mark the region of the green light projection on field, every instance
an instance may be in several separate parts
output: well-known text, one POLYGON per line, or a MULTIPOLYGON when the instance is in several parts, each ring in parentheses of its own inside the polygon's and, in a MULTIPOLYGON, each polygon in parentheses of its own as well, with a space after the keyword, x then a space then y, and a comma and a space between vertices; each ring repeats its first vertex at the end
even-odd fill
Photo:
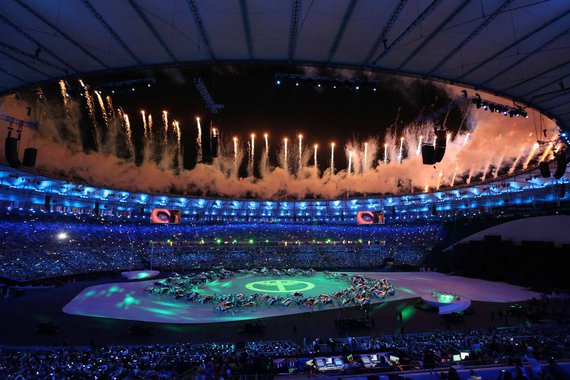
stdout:
POLYGON ((455 296, 450 294, 439 294, 438 297, 438 302, 441 303, 450 304, 448 303, 453 303, 455 296))
POLYGON ((247 289, 259 292, 270 293, 286 293, 301 292, 309 290, 315 288, 315 284, 307 281, 291 280, 267 280, 263 281, 258 281, 247 283, 245 286, 247 289))
POLYGON ((127 311, 129 309, 131 305, 136 305, 140 304, 140 300, 137 299, 133 296, 134 292, 129 292, 131 293, 126 294, 123 300, 115 305, 119 308, 123 308, 127 311))

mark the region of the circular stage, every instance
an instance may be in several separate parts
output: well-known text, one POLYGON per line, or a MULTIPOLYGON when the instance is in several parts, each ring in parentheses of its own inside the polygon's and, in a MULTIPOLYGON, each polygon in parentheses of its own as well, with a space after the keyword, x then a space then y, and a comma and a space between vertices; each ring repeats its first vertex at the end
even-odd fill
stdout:
MULTIPOLYGON (((354 307, 354 303, 343 305, 336 303, 325 304, 318 302, 311 308, 295 304, 284 306, 278 305, 236 309, 225 312, 217 311, 218 302, 200 304, 165 296, 145 293, 145 289, 154 286, 157 280, 113 283, 96 285, 86 288, 66 305, 62 310, 66 313, 76 315, 150 322, 189 324, 198 323, 213 323, 255 319, 321 311, 345 307, 354 307)), ((430 296, 434 288, 451 289, 469 300, 491 302, 516 302, 538 297, 537 293, 528 291, 517 286, 506 284, 429 272, 397 273, 378 273, 370 272, 365 274, 366 278, 387 280, 394 286, 395 296, 386 297, 386 300, 371 298, 371 303, 387 302, 397 300, 430 296)), ((256 293, 286 298, 294 292, 302 292, 304 297, 315 297, 340 291, 350 286, 349 282, 344 279, 325 272, 316 272, 311 276, 280 276, 269 274, 263 275, 245 274, 212 281, 198 286, 198 292, 211 295, 234 294, 252 295, 256 293)))

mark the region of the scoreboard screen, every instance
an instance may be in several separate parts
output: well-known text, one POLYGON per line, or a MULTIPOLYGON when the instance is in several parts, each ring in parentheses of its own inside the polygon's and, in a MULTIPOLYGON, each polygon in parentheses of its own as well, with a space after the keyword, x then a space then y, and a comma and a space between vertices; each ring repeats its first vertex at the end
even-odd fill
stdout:
POLYGON ((379 224, 383 224, 384 222, 384 215, 383 211, 358 211, 356 216, 357 224, 362 225, 379 224))

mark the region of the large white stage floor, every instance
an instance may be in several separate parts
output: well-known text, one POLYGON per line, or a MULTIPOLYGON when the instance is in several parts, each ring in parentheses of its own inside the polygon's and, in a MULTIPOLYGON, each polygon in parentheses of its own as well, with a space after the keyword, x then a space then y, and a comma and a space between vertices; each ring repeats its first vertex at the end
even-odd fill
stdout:
MULTIPOLYGON (((68 303, 62 310, 66 313, 76 315, 150 322, 191 324, 196 323, 213 323, 255 319, 327 310, 343 307, 338 305, 325 305, 319 304, 312 310, 302 306, 259 306, 255 308, 221 312, 214 309, 217 304, 208 304, 202 305, 191 303, 183 299, 177 300, 166 296, 150 295, 144 294, 144 289, 153 284, 155 280, 148 281, 113 283, 92 286, 85 289, 68 303)), ((431 295, 433 291, 449 292, 474 301, 494 302, 503 303, 524 301, 541 295, 510 284, 446 275, 434 272, 374 273, 363 273, 366 277, 387 279, 395 287, 395 295, 386 298, 384 302, 413 298, 431 295)), ((245 287, 253 282, 273 278, 248 275, 215 281, 200 288, 205 292, 252 294, 252 290, 245 287)), ((312 283, 313 287, 306 295, 310 296, 337 291, 346 286, 318 271, 314 276, 300 279, 312 283)), ((373 304, 383 301, 372 299, 373 304)))

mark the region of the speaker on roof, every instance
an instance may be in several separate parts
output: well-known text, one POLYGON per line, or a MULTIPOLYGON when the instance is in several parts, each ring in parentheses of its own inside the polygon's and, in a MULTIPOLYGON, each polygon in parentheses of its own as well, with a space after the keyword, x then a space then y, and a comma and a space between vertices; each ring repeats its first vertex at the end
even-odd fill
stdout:
POLYGON ((551 175, 549 164, 546 162, 541 162, 539 165, 540 172, 542 177, 545 178, 549 178, 551 175))
POLYGON ((37 149, 33 148, 26 148, 24 151, 23 164, 24 166, 31 167, 35 166, 37 154, 37 149))
POLYGON ((441 162, 445 154, 446 148, 446 147, 437 146, 437 144, 434 151, 434 158, 436 162, 441 162))
POLYGON ((559 179, 563 177, 566 171, 567 162, 566 155, 563 153, 559 155, 556 158, 557 165, 556 170, 553 176, 557 179, 559 179))
POLYGON ((566 185, 564 183, 560 183, 559 185, 558 183, 559 197, 560 198, 564 198, 566 194, 566 185))
POLYGON ((445 129, 435 130, 436 141, 435 142, 435 153, 434 157, 436 162, 440 162, 443 158, 445 154, 446 149, 447 137, 447 133, 445 129))
POLYGON ((422 160, 424 165, 432 165, 436 163, 437 162, 435 158, 435 149, 433 145, 431 144, 423 144, 421 148, 422 154, 422 160))
POLYGON ((5 155, 8 162, 10 166, 14 166, 16 167, 22 165, 19 159, 18 150, 18 146, 19 140, 14 137, 8 136, 5 141, 5 155))
POLYGON ((44 208, 46 211, 50 211, 51 209, 51 195, 46 195, 45 197, 44 204, 44 208))

